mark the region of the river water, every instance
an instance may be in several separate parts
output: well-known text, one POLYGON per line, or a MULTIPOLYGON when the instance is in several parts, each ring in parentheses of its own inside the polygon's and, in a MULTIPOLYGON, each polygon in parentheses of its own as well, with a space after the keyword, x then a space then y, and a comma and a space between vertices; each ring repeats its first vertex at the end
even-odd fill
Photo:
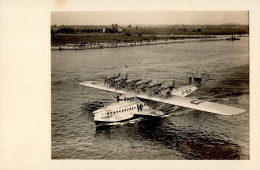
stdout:
MULTIPOLYGON (((187 75, 197 69, 215 79, 202 86, 193 97, 216 102, 249 110, 249 68, 248 37, 243 37, 238 41, 217 41, 191 42, 134 47, 97 49, 77 51, 51 51, 51 103, 52 107, 51 116, 51 145, 52 159, 124 159, 128 160, 151 159, 175 160, 190 159, 249 159, 249 111, 233 116, 225 116, 182 108, 175 110, 166 110, 171 116, 160 118, 149 118, 108 127, 96 127, 93 121, 93 111, 114 101, 105 91, 90 88, 79 85, 80 82, 90 80, 102 80, 101 75, 111 76, 120 72, 124 75, 126 71, 130 79, 142 78, 143 80, 150 79, 159 82, 171 81, 175 75, 187 75)), ((186 84, 189 80, 176 78, 176 85, 186 84)))

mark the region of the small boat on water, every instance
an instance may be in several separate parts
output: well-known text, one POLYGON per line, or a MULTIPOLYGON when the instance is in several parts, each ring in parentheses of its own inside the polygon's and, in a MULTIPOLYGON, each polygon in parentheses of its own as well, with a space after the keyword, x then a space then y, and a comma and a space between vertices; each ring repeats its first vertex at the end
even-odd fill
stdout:
POLYGON ((231 38, 227 38, 224 40, 234 41, 235 40, 239 40, 241 39, 234 37, 233 34, 231 38))
POLYGON ((226 38, 225 40, 233 41, 236 40, 241 40, 239 38, 233 37, 231 38, 226 38))

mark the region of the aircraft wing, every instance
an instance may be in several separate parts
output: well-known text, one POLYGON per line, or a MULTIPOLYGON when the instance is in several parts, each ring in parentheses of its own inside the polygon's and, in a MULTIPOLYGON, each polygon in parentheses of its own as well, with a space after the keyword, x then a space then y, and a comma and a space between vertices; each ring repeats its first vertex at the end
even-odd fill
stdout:
POLYGON ((122 90, 118 90, 113 87, 108 87, 104 85, 105 84, 101 82, 100 84, 100 82, 92 81, 87 81, 79 83, 81 85, 93 88, 99 89, 101 90, 113 92, 123 94, 127 94, 127 92, 122 90))
POLYGON ((135 96, 141 100, 142 99, 152 100, 154 101, 166 103, 179 106, 207 112, 209 112, 224 115, 233 115, 241 113, 247 111, 242 109, 234 107, 216 103, 210 102, 192 98, 188 98, 179 96, 172 96, 166 99, 164 99, 157 97, 152 97, 145 94, 140 94, 140 95, 135 96))

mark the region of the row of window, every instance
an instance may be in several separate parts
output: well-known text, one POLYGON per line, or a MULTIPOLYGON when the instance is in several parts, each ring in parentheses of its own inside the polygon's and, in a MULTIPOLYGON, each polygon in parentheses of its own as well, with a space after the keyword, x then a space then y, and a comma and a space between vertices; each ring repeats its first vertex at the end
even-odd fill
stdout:
POLYGON ((134 97, 126 98, 125 96, 123 99, 119 99, 119 101, 128 101, 131 100, 129 101, 134 100, 134 97))
POLYGON ((112 114, 113 112, 113 114, 126 111, 136 109, 136 107, 131 107, 133 108, 129 108, 117 111, 112 112, 108 113, 110 112, 107 112, 107 115, 112 114))
POLYGON ((153 104, 158 102, 157 101, 148 101, 149 104, 153 104))
MULTIPOLYGON (((107 112, 107 115, 109 115, 109 114, 111 115, 117 113, 125 112, 130 110, 133 110, 136 109, 136 107, 131 107, 126 109, 122 109, 123 110, 113 111, 113 112, 107 112)), ((145 104, 143 106, 145 106, 145 104)), ((141 104, 142 105, 142 104, 141 104)), ((102 115, 103 115, 103 114, 102 115)))

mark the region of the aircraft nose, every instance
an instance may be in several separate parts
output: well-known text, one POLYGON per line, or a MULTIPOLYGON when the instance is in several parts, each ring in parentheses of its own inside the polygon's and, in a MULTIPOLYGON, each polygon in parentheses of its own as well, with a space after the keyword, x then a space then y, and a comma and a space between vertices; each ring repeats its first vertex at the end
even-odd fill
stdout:
POLYGON ((95 114, 99 113, 98 112, 98 110, 96 110, 92 113, 95 114))

